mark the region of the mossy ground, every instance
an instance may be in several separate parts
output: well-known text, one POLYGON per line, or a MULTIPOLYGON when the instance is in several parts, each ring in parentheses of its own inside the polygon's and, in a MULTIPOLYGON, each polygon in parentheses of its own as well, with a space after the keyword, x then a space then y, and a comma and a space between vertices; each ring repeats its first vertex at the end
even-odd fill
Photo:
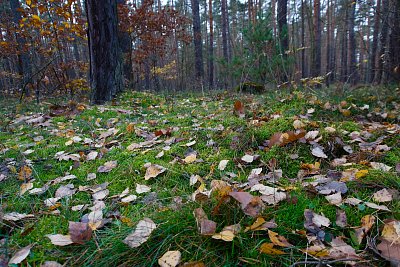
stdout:
MULTIPOLYGON (((323 109, 323 103, 338 104, 343 101, 360 106, 368 104, 371 110, 393 111, 393 105, 399 105, 399 98, 385 102, 381 92, 368 91, 338 96, 321 92, 313 94, 274 92, 262 95, 234 95, 224 92, 204 96, 188 95, 163 96, 146 93, 126 93, 119 97, 114 106, 106 106, 107 110, 94 106, 89 106, 81 113, 73 117, 53 117, 53 127, 61 131, 67 129, 82 137, 92 138, 100 133, 99 127, 106 129, 112 126, 120 130, 115 138, 120 144, 107 151, 100 160, 82 162, 74 167, 71 161, 57 161, 53 156, 60 151, 75 153, 87 150, 87 146, 81 144, 65 145, 69 138, 50 134, 49 129, 22 124, 13 126, 8 122, 18 114, 48 112, 48 103, 57 100, 50 100, 38 106, 28 101, 21 105, 9 100, 0 102, 2 117, 0 139, 0 164, 13 157, 17 165, 8 180, 0 182, 0 198, 2 212, 31 213, 36 217, 14 223, 2 222, 0 227, 1 251, 6 255, 12 255, 16 250, 29 244, 35 244, 25 263, 28 266, 38 266, 47 260, 55 260, 68 266, 148 266, 157 265, 157 259, 169 250, 181 250, 182 262, 202 261, 208 266, 288 266, 305 258, 300 249, 307 247, 307 241, 295 231, 304 228, 304 209, 311 209, 335 222, 337 207, 330 205, 323 196, 310 194, 298 183, 289 182, 296 177, 302 163, 314 163, 319 160, 311 154, 309 145, 297 143, 265 150, 258 148, 275 133, 293 130, 293 120, 311 108, 316 109, 311 118, 316 125, 312 127, 322 129, 329 126, 350 132, 363 130, 363 126, 355 120, 356 115, 368 113, 357 110, 348 117, 337 111, 323 109), (212 211, 218 201, 212 199, 205 203, 188 201, 196 188, 189 185, 189 177, 195 173, 206 179, 206 184, 215 179, 221 179, 229 172, 235 173, 237 182, 245 182, 251 169, 260 166, 260 161, 242 168, 233 161, 247 152, 258 153, 264 163, 274 158, 283 173, 282 185, 292 185, 296 187, 290 192, 290 200, 265 209, 262 215, 268 220, 274 218, 279 228, 274 230, 287 238, 295 247, 283 250, 288 253, 281 256, 261 254, 258 249, 262 243, 269 240, 266 231, 241 233, 230 243, 199 235, 193 213, 194 208, 202 207, 212 220, 216 221, 220 231, 223 226, 239 223, 244 227, 252 224, 254 219, 244 214, 235 203, 222 205, 218 214, 212 215, 212 211), (35 188, 68 172, 77 176, 73 182, 75 187, 109 182, 110 196, 119 194, 127 187, 134 191, 136 183, 149 185, 157 195, 157 200, 149 204, 139 201, 128 205, 106 200, 105 213, 119 210, 121 217, 94 233, 92 240, 83 245, 60 247, 52 245, 45 234, 68 234, 68 221, 78 221, 87 212, 71 211, 72 206, 91 203, 90 195, 81 191, 61 201, 60 216, 51 215, 43 203, 45 199, 53 196, 57 187, 50 187, 49 191, 40 196, 18 194, 22 181, 18 180, 18 167, 27 159, 31 160, 35 188), (154 147, 145 153, 141 151, 128 152, 125 147, 134 142, 145 140, 126 129, 130 123, 149 132, 170 127, 180 127, 172 135, 185 141, 196 140, 194 148, 203 162, 190 164, 170 163, 177 156, 183 158, 187 148, 180 143, 172 145, 162 158, 154 158, 162 149, 163 144, 154 147), (138 221, 147 216, 159 225, 150 239, 138 248, 131 249, 121 241, 132 231, 138 221), (169 169, 165 174, 145 182, 143 165, 148 162, 159 164, 169 169), (108 174, 98 173, 96 180, 86 181, 86 173, 95 172, 100 165, 109 160, 117 160, 119 165, 108 174), (241 99, 246 108, 246 119, 240 118, 232 112, 234 99, 241 99), (251 117, 260 117, 278 113, 279 117, 256 125, 251 123, 251 117), (223 172, 216 168, 222 159, 231 160, 223 172), (34 153, 25 156, 22 152, 28 148, 35 149, 34 153), (175 197, 181 197, 183 204, 176 208, 175 197), (34 136, 43 136, 43 141, 33 142, 34 136), (211 138, 216 143, 216 147, 206 145, 211 138), (130 114, 118 112, 118 109, 130 110, 130 114), (214 130, 222 125, 224 130, 214 130), (292 159, 292 154, 297 154, 297 158, 292 159)), ((400 179, 397 173, 371 170, 362 180, 348 183, 350 195, 368 201, 377 189, 386 188, 400 189, 400 179)), ((335 236, 344 235, 348 244, 362 250, 366 244, 357 247, 351 239, 352 226, 359 226, 362 215, 371 214, 377 215, 379 224, 386 218, 400 219, 400 205, 398 200, 388 204, 392 212, 378 212, 373 209, 341 206, 347 212, 349 228, 342 229, 333 224, 327 231, 335 236)), ((381 161, 391 167, 400 162, 400 137, 392 136, 385 141, 392 149, 382 155, 381 161)), ((332 168, 327 160, 321 160, 322 174, 332 168)), ((382 119, 381 123, 398 123, 396 116, 382 119)), ((330 140, 330 134, 321 131, 323 144, 330 140)), ((373 258, 374 264, 385 265, 382 259, 373 258)), ((359 169, 368 168, 360 164, 359 169)), ((374 228, 372 235, 376 233, 378 228, 374 228)), ((377 137, 382 133, 374 132, 377 137)))

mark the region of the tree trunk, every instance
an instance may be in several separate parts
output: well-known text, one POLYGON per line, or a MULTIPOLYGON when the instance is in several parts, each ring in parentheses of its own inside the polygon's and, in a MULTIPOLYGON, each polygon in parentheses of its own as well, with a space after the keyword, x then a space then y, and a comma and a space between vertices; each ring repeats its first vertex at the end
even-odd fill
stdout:
MULTIPOLYGON (((25 41, 18 32, 15 33, 19 51, 18 58, 18 62, 17 67, 18 73, 22 78, 22 88, 25 88, 24 94, 29 95, 29 91, 26 86, 28 83, 32 83, 31 78, 32 80, 31 73, 32 73, 31 69, 31 65, 30 58, 28 53, 24 51, 25 49, 25 41)), ((13 21, 17 28, 19 25, 22 17, 20 11, 21 7, 19 1, 20 0, 10 0, 10 4, 13 16, 13 21)))
POLYGON ((227 63, 229 62, 228 53, 228 40, 227 31, 228 33, 227 27, 228 29, 227 22, 228 24, 227 15, 227 0, 222 0, 221 3, 221 15, 222 37, 223 55, 224 59, 226 62, 227 63))
POLYGON ((313 58, 312 62, 313 68, 312 74, 315 78, 316 77, 321 75, 321 32, 320 5, 320 0, 314 0, 314 5, 313 24, 314 28, 313 41, 313 58))
POLYGON ((377 61, 378 39, 380 30, 381 4, 381 0, 377 0, 376 9, 374 19, 374 24, 372 42, 372 46, 370 52, 370 56, 369 60, 370 64, 369 71, 369 80, 368 80, 371 84, 374 80, 375 74, 376 73, 377 61))
POLYGON ((400 25, 397 20, 400 15, 400 4, 398 0, 392 0, 391 9, 392 13, 390 17, 390 27, 391 31, 389 37, 389 53, 390 57, 388 71, 389 69, 389 82, 393 82, 400 81, 400 25))
POLYGON ((357 82, 358 78, 357 64, 356 55, 356 49, 355 26, 355 14, 357 2, 356 0, 355 1, 351 1, 347 4, 349 4, 350 13, 349 11, 348 21, 349 43, 348 51, 349 61, 349 79, 350 83, 354 85, 357 82))
POLYGON ((209 88, 212 89, 213 89, 214 85, 214 54, 213 49, 214 43, 213 24, 213 13, 212 0, 209 0, 209 25, 210 29, 209 42, 209 71, 208 69, 209 75, 209 88))
POLYGON ((282 53, 284 57, 286 57, 286 53, 284 53, 288 50, 289 44, 288 36, 287 17, 287 0, 278 0, 277 5, 277 20, 278 28, 280 43, 281 53, 282 53))
POLYGON ((191 0, 192 7, 193 21, 194 46, 195 48, 195 66, 196 78, 201 84, 204 74, 203 64, 202 45, 202 40, 201 27, 199 9, 199 0, 191 0))
POLYGON ((375 73, 374 83, 381 84, 379 83, 383 82, 382 80, 385 64, 384 63, 386 59, 387 55, 387 43, 389 28, 388 18, 389 12, 389 5, 388 0, 382 0, 382 4, 381 2, 383 8, 382 13, 382 25, 380 35, 380 47, 378 57, 378 62, 377 69, 375 73))
POLYGON ((306 51, 305 46, 306 48, 305 37, 305 13, 305 5, 304 0, 302 0, 301 9, 301 43, 302 47, 301 54, 301 60, 302 78, 304 78, 308 76, 308 75, 306 63, 306 51))
POLYGON ((93 104, 102 104, 106 101, 110 101, 118 92, 122 91, 122 72, 118 39, 118 32, 117 5, 116 0, 105 0, 101 1, 95 0, 87 0, 88 33, 90 57, 90 81, 92 92, 91 100, 93 104))

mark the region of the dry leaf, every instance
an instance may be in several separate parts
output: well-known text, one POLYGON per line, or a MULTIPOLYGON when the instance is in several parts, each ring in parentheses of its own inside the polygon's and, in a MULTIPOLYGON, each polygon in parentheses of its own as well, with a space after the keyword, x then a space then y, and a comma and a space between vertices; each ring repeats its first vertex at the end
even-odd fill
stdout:
POLYGON ((229 195, 238 201, 241 205, 241 207, 244 213, 253 217, 257 217, 262 211, 264 209, 264 205, 261 199, 262 198, 252 196, 252 195, 246 192, 230 192, 229 195))
POLYGON ((371 167, 374 169, 387 172, 391 170, 389 169, 391 169, 393 168, 382 163, 376 162, 370 162, 371 167))
POLYGON ((88 223, 78 222, 71 222, 70 220, 69 225, 69 234, 71 239, 74 243, 83 244, 87 241, 91 239, 92 234, 92 230, 89 226, 88 223))
POLYGON ((342 197, 340 192, 330 195, 324 197, 328 200, 328 202, 331 204, 336 205, 340 205, 342 202, 342 197))
POLYGON ((50 235, 46 235, 51 241, 52 244, 58 246, 64 246, 68 245, 73 244, 73 241, 71 239, 70 235, 52 234, 54 235, 48 234, 50 235))
POLYGON ((21 167, 19 172, 18 175, 18 179, 24 181, 25 181, 29 180, 32 175, 32 170, 29 166, 25 165, 21 167))
POLYGON ((197 159, 197 154, 195 153, 191 153, 183 159, 184 162, 188 164, 195 162, 197 159))
POLYGON ((286 253, 278 249, 273 248, 274 244, 272 243, 264 243, 260 246, 259 251, 262 253, 270 255, 282 255, 286 253))
POLYGON ((260 184, 257 184, 251 187, 251 191, 257 191, 261 193, 262 194, 261 199, 265 202, 270 205, 274 205, 287 198, 287 196, 285 192, 281 192, 276 188, 271 187, 260 184))
POLYGON ((157 176, 166 171, 166 170, 167 169, 162 166, 155 164, 151 164, 150 162, 150 166, 149 164, 146 170, 145 179, 145 180, 149 180, 149 179, 157 177, 157 176))
POLYGON ((213 235, 212 236, 213 239, 224 240, 222 241, 230 242, 234 240, 235 234, 230 230, 224 230, 219 233, 217 233, 213 235))
POLYGON ((96 151, 92 151, 86 156, 86 160, 89 161, 91 161, 96 159, 98 155, 98 152, 96 151))
POLYGON ((132 248, 138 247, 142 244, 147 241, 151 234, 157 227, 157 225, 149 218, 144 218, 143 220, 139 221, 137 225, 135 230, 124 239, 123 242, 132 248))
POLYGON ((140 194, 150 192, 151 190, 152 189, 148 186, 139 184, 136 184, 136 190, 135 188, 136 193, 140 194))
POLYGON ((218 166, 218 169, 222 171, 225 170, 226 167, 229 161, 230 160, 221 160, 218 166))
POLYGON ((296 130, 301 129, 305 127, 305 125, 302 121, 298 120, 296 120, 293 122, 293 126, 296 130))
POLYGON ((268 234, 271 241, 274 245, 277 245, 283 247, 293 247, 293 245, 288 242, 285 237, 278 235, 279 234, 270 230, 268 230, 268 234))
POLYGON ((246 154, 247 155, 244 155, 241 159, 243 162, 248 163, 252 163, 254 160, 254 156, 246 154))
POLYGON ((332 246, 329 250, 329 257, 335 259, 360 259, 360 258, 356 253, 354 248, 344 242, 340 237, 336 237, 336 238, 332 240, 331 245, 332 246))
POLYGON ((33 246, 32 244, 31 244, 17 251, 9 261, 8 263, 9 265, 14 264, 18 264, 25 260, 26 258, 30 253, 30 251, 33 246))
POLYGON ((44 263, 39 266, 41 267, 63 267, 63 265, 55 261, 45 261, 44 263))
POLYGON ((178 265, 180 263, 181 259, 181 252, 179 251, 167 251, 162 257, 158 259, 158 264, 162 267, 174 267, 178 265))
POLYGON ((305 249, 301 249, 304 253, 309 254, 315 257, 320 258, 326 258, 329 256, 329 252, 324 245, 314 245, 305 249))
POLYGON ((35 216, 32 214, 23 214, 16 212, 10 212, 12 213, 7 213, 2 216, 2 219, 8 221, 18 221, 22 219, 29 218, 31 218, 35 216))
POLYGON ((62 198, 66 197, 71 196, 76 193, 76 189, 74 189, 74 185, 72 184, 68 184, 64 186, 60 186, 55 193, 55 197, 58 198, 62 198))
POLYGON ((116 167, 117 167, 118 163, 117 161, 109 161, 105 163, 103 164, 105 165, 103 165, 99 167, 98 166, 97 172, 102 173, 107 173, 109 172, 116 167))
POLYGON ((362 226, 355 229, 355 235, 357 239, 358 244, 361 244, 363 239, 365 236, 369 231, 371 229, 375 222, 375 217, 371 215, 364 215, 361 220, 362 226))
POLYGON ((347 217, 345 211, 343 210, 338 209, 336 213, 336 225, 343 228, 347 226, 347 217))
POLYGON ((312 155, 313 155, 319 158, 327 158, 327 156, 324 152, 321 147, 317 146, 318 147, 314 147, 312 150, 312 155))
POLYGON ((386 189, 383 189, 378 191, 373 194, 373 200, 377 202, 389 202, 393 200, 393 194, 386 189))
POLYGON ((124 203, 129 203, 134 201, 138 198, 137 197, 136 195, 129 195, 121 199, 121 202, 124 203))
POLYGON ((266 230, 270 228, 276 228, 277 226, 277 225, 274 220, 271 220, 267 222, 264 218, 260 217, 258 217, 254 223, 251 226, 247 227, 246 226, 245 232, 250 231, 248 230, 253 231, 266 230))
POLYGON ((18 194, 22 196, 26 191, 27 191, 33 188, 33 183, 31 182, 27 182, 29 183, 25 183, 21 184, 20 189, 20 193, 18 194))
POLYGON ((217 225, 216 222, 209 220, 206 214, 202 208, 198 208, 193 211, 194 216, 196 220, 197 227, 201 235, 212 235, 215 233, 217 225))

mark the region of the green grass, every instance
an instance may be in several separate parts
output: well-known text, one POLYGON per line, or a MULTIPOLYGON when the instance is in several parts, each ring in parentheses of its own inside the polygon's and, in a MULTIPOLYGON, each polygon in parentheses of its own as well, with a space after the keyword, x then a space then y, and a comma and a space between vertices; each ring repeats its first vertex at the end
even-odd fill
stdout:
MULTIPOLYGON (((297 231, 304 229, 304 209, 310 209, 329 218, 332 224, 325 232, 333 236, 346 236, 346 242, 361 250, 364 245, 358 246, 351 239, 353 227, 360 226, 362 217, 368 214, 377 215, 379 226, 385 218, 400 219, 400 204, 397 200, 387 203, 392 212, 378 212, 369 208, 344 205, 340 207, 346 211, 349 228, 342 229, 335 224, 337 207, 329 204, 323 196, 306 190, 297 176, 302 164, 320 162, 322 175, 335 168, 330 166, 332 155, 327 159, 318 159, 311 154, 311 145, 295 141, 283 147, 260 148, 274 133, 294 130, 293 121, 312 107, 316 111, 307 119, 301 119, 307 124, 306 130, 320 130, 323 139, 318 143, 328 148, 338 136, 347 143, 350 139, 344 132, 365 131, 367 126, 355 120, 355 116, 366 116, 368 112, 354 109, 349 117, 343 116, 340 112, 324 109, 324 105, 328 100, 333 106, 344 100, 358 106, 371 105, 370 110, 389 111, 396 114, 386 119, 379 119, 379 123, 398 123, 399 110, 395 109, 400 99, 391 99, 387 102, 376 103, 377 98, 383 102, 382 93, 373 91, 366 93, 357 91, 339 95, 324 91, 314 92, 313 96, 297 92, 290 94, 283 92, 276 92, 265 95, 234 95, 223 93, 200 96, 195 94, 168 96, 134 92, 125 93, 118 98, 116 106, 89 106, 81 113, 73 117, 52 117, 53 125, 50 129, 23 124, 15 125, 8 123, 18 114, 33 114, 39 112, 48 113, 48 104, 35 105, 31 103, 18 104, 14 101, 4 101, 0 103, 0 114, 6 118, 0 125, 0 150, 7 149, 0 153, 0 166, 6 164, 8 158, 14 158, 15 166, 10 171, 8 180, 0 183, 0 200, 2 212, 32 213, 36 217, 12 223, 3 221, 0 227, 0 238, 7 238, 7 243, 0 250, 12 255, 16 250, 30 244, 35 244, 26 261, 27 266, 35 266, 50 260, 55 260, 68 266, 148 266, 157 265, 157 261, 167 250, 181 250, 182 262, 201 261, 208 266, 288 266, 306 258, 300 250, 307 246, 307 239, 297 231), (276 159, 277 169, 283 170, 283 177, 276 186, 289 188, 290 199, 275 206, 267 206, 261 215, 267 220, 274 219, 278 226, 274 231, 285 237, 293 244, 294 248, 280 248, 288 254, 282 256, 261 254, 258 249, 265 242, 270 242, 267 231, 246 232, 241 231, 231 243, 198 234, 193 212, 195 208, 202 207, 211 219, 217 223, 217 232, 227 225, 240 224, 243 230, 255 221, 244 213, 234 200, 221 204, 215 193, 209 200, 200 203, 191 201, 191 195, 199 186, 189 186, 189 176, 198 174, 203 178, 207 188, 212 180, 224 179, 237 183, 245 182, 252 168, 266 167, 272 159, 276 159), (79 192, 70 198, 61 199, 58 215, 52 215, 42 201, 53 196, 59 185, 53 186, 43 195, 18 194, 22 181, 17 179, 19 168, 25 164, 27 159, 31 160, 35 188, 67 173, 76 175, 77 179, 63 183, 73 183, 76 187, 108 182, 110 192, 103 214, 119 212, 119 216, 103 228, 95 231, 91 240, 84 244, 61 247, 53 246, 45 234, 68 234, 68 221, 78 221, 87 211, 71 211, 71 207, 80 204, 93 204, 88 192, 79 192), (95 139, 104 131, 112 126, 120 131, 116 135, 106 138, 105 143, 116 140, 116 144, 102 153, 102 158, 91 161, 81 161, 78 167, 71 162, 55 160, 54 155, 61 150, 70 153, 86 153, 90 150, 101 150, 82 143, 65 145, 72 136, 95 139), (148 150, 127 151, 126 147, 132 143, 139 143, 146 139, 126 130, 129 123, 135 123, 135 128, 150 131, 176 128, 171 136, 183 140, 175 144, 160 159, 154 158, 164 147, 165 143, 157 144, 148 150), (158 226, 147 242, 134 250, 121 242, 145 216, 151 218, 158 226), (130 204, 121 204, 110 197, 119 194, 128 186, 133 193, 137 184, 147 184, 156 194, 156 200, 149 203, 142 202, 146 195, 138 195, 138 200, 130 204), (144 180, 145 169, 143 165, 148 162, 158 164, 168 168, 167 172, 149 181, 144 180), (87 173, 96 172, 99 166, 110 160, 118 160, 118 166, 109 173, 98 173, 96 180, 86 181, 87 173), (197 140, 191 149, 196 150, 201 161, 190 164, 182 164, 179 160, 183 159, 188 149, 184 144, 192 140, 197 140), (233 114, 233 101, 240 98, 246 107, 246 119, 240 118, 233 114), (261 155, 259 160, 246 166, 237 162, 246 153, 261 155), (252 119, 267 117, 273 114, 280 114, 280 118, 270 119, 263 123, 251 123, 252 119), (231 160, 224 171, 217 170, 218 163, 224 159, 231 160), (327 133, 323 129, 328 126, 336 128, 336 133, 327 133), (26 156, 21 153, 30 148, 36 151, 26 156), (43 141, 33 142, 35 136, 43 136, 43 141), (212 214, 216 205, 220 205, 218 213, 212 214), (212 139, 216 145, 212 146, 205 145, 212 139), (229 172, 236 173, 236 178, 229 178, 229 172), (129 110, 131 114, 120 113, 121 109, 129 110), (183 204, 177 205, 175 201, 178 196, 183 204)), ((347 184, 349 191, 346 195, 370 202, 373 193, 382 188, 400 189, 400 176, 393 171, 381 172, 358 164, 352 167, 369 170, 367 176, 347 184)), ((383 142, 392 148, 381 155, 380 161, 392 167, 400 162, 399 136, 391 133, 383 142)), ((388 133, 381 129, 369 131, 374 135, 368 142, 388 133)), ((376 265, 384 265, 383 260, 375 260, 376 265)), ((356 142, 352 146, 356 153, 359 149, 356 142)), ((61 102, 50 98, 46 103, 61 102)), ((376 226, 370 236, 378 234, 376 226)), ((351 167, 339 167, 335 170, 342 170, 351 167)), ((160 136, 161 141, 171 137, 160 136)))

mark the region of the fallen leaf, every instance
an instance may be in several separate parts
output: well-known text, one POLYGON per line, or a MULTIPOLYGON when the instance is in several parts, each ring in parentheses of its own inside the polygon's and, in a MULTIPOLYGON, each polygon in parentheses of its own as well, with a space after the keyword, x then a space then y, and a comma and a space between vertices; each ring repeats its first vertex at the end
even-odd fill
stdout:
POLYGON ((178 265, 180 263, 181 259, 181 252, 179 251, 167 251, 162 257, 158 259, 158 264, 162 267, 174 267, 178 265))
POLYGON ((45 261, 44 263, 39 266, 41 267, 63 267, 63 265, 55 261, 45 261))
POLYGON ((138 184, 136 184, 136 188, 135 190, 137 194, 139 194, 146 193, 151 191, 151 188, 149 186, 138 184))
POLYGON ((103 164, 105 165, 103 165, 99 167, 98 166, 97 172, 102 173, 107 173, 109 172, 116 167, 117 167, 118 164, 117 161, 109 161, 105 163, 103 164))
POLYGON ((144 218, 143 220, 139 221, 137 225, 135 230, 124 239, 123 242, 132 248, 138 247, 142 244, 147 241, 151 234, 157 227, 157 225, 149 218, 144 218))
POLYGON ((376 162, 370 162, 370 164, 373 169, 387 172, 391 170, 393 168, 382 163, 376 162))
POLYGON ((371 215, 366 215, 362 217, 361 222, 362 223, 361 227, 356 228, 355 231, 355 235, 357 239, 358 244, 361 244, 363 239, 375 223, 375 216, 371 215))
POLYGON ((240 159, 244 162, 247 163, 252 163, 254 160, 254 156, 246 154, 240 159))
POLYGON ((28 181, 32 175, 32 170, 29 166, 25 165, 21 167, 18 174, 18 179, 24 181, 28 181))
POLYGON ((327 248, 323 245, 314 245, 309 247, 308 247, 305 249, 301 249, 304 253, 309 254, 315 257, 323 259, 328 257, 329 256, 329 252, 327 248))
POLYGON ((109 190, 107 189, 103 189, 105 190, 101 190, 93 194, 92 193, 92 198, 95 200, 102 200, 109 195, 109 190))
POLYGON ((336 237, 336 238, 332 240, 331 245, 332 246, 329 250, 329 258, 341 260, 339 259, 352 259, 356 260, 361 258, 356 254, 356 253, 355 249, 349 245, 344 242, 340 237, 336 237))
POLYGON ((190 153, 190 154, 186 156, 183 160, 185 163, 189 164, 195 162, 197 159, 197 154, 195 153, 190 153))
MULTIPOLYGON (((31 218, 35 216, 32 214, 23 214, 16 212, 10 212, 12 213, 7 213, 2 216, 2 219, 8 221, 18 221, 22 219, 29 218, 31 218)), ((1 212, 0 214, 1 216, 1 212)))
POLYGON ((340 205, 342 202, 342 197, 340 192, 330 195, 324 197, 328 200, 328 202, 331 204, 336 205, 340 205))
POLYGON ((233 231, 228 230, 224 230, 219 233, 217 233, 213 235, 212 236, 213 239, 224 240, 222 241, 230 242, 234 240, 235 234, 234 235, 233 231))
POLYGON ((336 212, 336 225, 343 228, 347 226, 347 218, 346 214, 344 210, 338 209, 336 212))
POLYGON ((124 203, 129 203, 134 201, 138 198, 137 197, 136 195, 129 195, 121 199, 121 202, 124 203))
POLYGON ((235 199, 241 204, 241 208, 245 214, 250 215, 248 216, 256 217, 261 213, 264 208, 264 205, 261 199, 261 198, 253 196, 250 194, 246 192, 230 192, 229 195, 235 199))
POLYGON ((270 228, 276 228, 277 226, 277 225, 274 220, 268 221, 268 222, 263 218, 262 217, 258 217, 254 223, 252 225, 245 228, 245 232, 249 231, 253 231, 266 230, 270 228))
POLYGON ((74 189, 74 185, 72 184, 68 184, 64 186, 61 186, 56 190, 55 195, 56 198, 62 198, 66 197, 71 196, 76 193, 76 189, 74 189))
POLYGON ((25 260, 26 258, 30 253, 30 251, 33 246, 32 244, 31 244, 17 251, 9 261, 8 263, 9 265, 14 264, 18 264, 25 260))
POLYGON ((260 184, 257 184, 251 187, 251 191, 257 191, 261 193, 262 194, 261 199, 265 202, 270 205, 274 205, 287 198, 287 196, 285 192, 281 192, 276 188, 271 187, 260 184))
POLYGON ((400 221, 396 220, 387 220, 384 225, 381 236, 382 236, 382 238, 386 240, 392 244, 400 245, 400 221))
POLYGON ((301 129, 305 127, 305 125, 302 121, 298 120, 296 120, 293 122, 293 126, 296 130, 301 129))
POLYGON ((73 243, 83 244, 87 241, 91 239, 92 234, 92 230, 89 226, 88 223, 78 222, 74 222, 70 221, 69 224, 69 234, 71 239, 73 243))
POLYGON ((327 158, 327 156, 324 152, 321 147, 317 146, 318 147, 314 147, 311 152, 313 153, 311 154, 319 158, 327 158))
POLYGON ((225 170, 226 167, 229 161, 230 160, 221 160, 218 166, 218 169, 222 171, 225 170))
POLYGON ((19 194, 21 197, 24 193, 33 188, 33 183, 31 182, 27 182, 29 183, 25 183, 21 184, 20 188, 20 192, 19 194))
POLYGON ((262 253, 270 255, 281 255, 286 254, 286 253, 278 249, 273 248, 274 244, 272 243, 264 243, 260 246, 259 251, 262 253))
POLYGON ((388 190, 384 188, 384 189, 378 191, 373 194, 373 200, 377 202, 389 202, 393 200, 393 193, 392 193, 388 190))
POLYGON ((236 100, 234 104, 234 114, 240 117, 240 118, 244 118, 245 116, 244 108, 244 104, 241 101, 237 100, 236 100))
POLYGON ((386 211, 390 211, 390 210, 387 206, 383 205, 378 205, 374 203, 368 202, 364 202, 364 204, 368 207, 373 209, 386 211))
POLYGON ((92 151, 86 156, 86 160, 89 161, 91 161, 96 159, 99 153, 96 151, 92 151))
POLYGON ((288 242, 285 237, 278 235, 279 234, 270 230, 268 230, 268 234, 271 241, 274 245, 277 245, 283 247, 293 247, 293 245, 288 242))
POLYGON ((50 235, 46 235, 51 241, 52 244, 58 246, 64 246, 68 245, 73 244, 73 240, 72 242, 70 235, 52 234, 53 235, 49 234, 50 235))
POLYGON ((155 164, 149 164, 146 170, 145 176, 145 180, 150 180, 148 179, 154 178, 163 173, 166 171, 166 170, 167 169, 162 166, 155 164))
POLYGON ((194 217, 195 217, 198 230, 199 231, 201 235, 212 235, 215 233, 217 225, 216 222, 209 220, 206 214, 202 208, 197 208, 193 211, 194 217))

